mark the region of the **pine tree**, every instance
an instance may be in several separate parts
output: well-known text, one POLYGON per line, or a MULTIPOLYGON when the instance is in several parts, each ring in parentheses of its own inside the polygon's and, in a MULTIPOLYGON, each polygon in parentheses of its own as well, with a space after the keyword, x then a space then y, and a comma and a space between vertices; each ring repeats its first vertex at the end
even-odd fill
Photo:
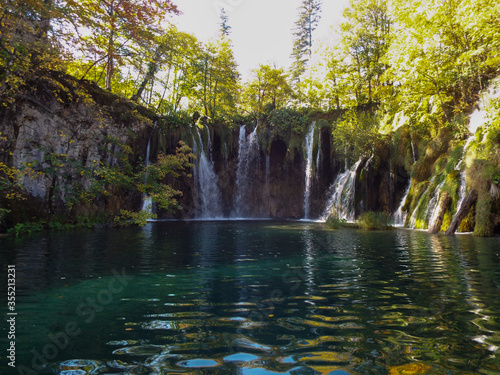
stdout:
POLYGON ((220 15, 221 22, 220 23, 220 31, 222 35, 222 36, 226 37, 229 36, 229 33, 231 29, 231 26, 228 25, 228 17, 226 12, 224 8, 221 8, 220 15))
POLYGON ((312 34, 318 25, 321 17, 321 0, 304 0, 299 8, 299 17, 295 24, 293 34, 295 38, 293 47, 293 51, 291 55, 294 61, 291 70, 293 81, 298 82, 307 65, 312 53, 312 34))

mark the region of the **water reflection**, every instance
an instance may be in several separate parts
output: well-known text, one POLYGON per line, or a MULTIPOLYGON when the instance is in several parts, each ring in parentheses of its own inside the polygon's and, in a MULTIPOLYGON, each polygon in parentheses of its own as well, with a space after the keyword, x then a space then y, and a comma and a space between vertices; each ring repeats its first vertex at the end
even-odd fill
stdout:
POLYGON ((20 363, 31 364, 33 349, 43 354, 43 348, 50 343, 50 336, 62 331, 68 322, 74 322, 82 332, 50 362, 51 372, 70 374, 129 373, 255 374, 400 374, 413 373, 446 374, 500 372, 499 348, 500 344, 500 245, 497 239, 479 239, 467 236, 452 237, 430 236, 425 233, 402 230, 394 232, 328 231, 320 225, 305 223, 192 222, 188 223, 151 223, 144 229, 53 234, 15 242, 2 239, 2 247, 7 249, 1 265, 16 263, 19 274, 19 313, 24 317, 19 329, 19 343, 20 363), (127 286, 108 303, 95 306, 93 321, 78 306, 103 294, 113 277, 113 269, 127 272, 127 286))

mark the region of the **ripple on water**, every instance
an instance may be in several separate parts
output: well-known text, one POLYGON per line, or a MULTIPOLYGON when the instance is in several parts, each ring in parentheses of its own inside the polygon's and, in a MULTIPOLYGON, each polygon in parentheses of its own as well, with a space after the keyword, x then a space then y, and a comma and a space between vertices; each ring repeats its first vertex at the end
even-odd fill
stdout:
POLYGON ((246 353, 236 353, 231 355, 230 355, 223 358, 224 362, 240 362, 245 363, 258 360, 262 358, 260 357, 252 354, 246 353))
POLYGON ((92 360, 74 359, 61 362, 56 365, 56 372, 60 374, 70 375, 84 375, 95 374, 100 373, 107 370, 106 364, 102 361, 96 360, 92 360))
POLYGON ((149 356, 161 353, 166 347, 159 345, 141 345, 139 346, 135 346, 122 348, 114 350, 111 354, 120 355, 144 356, 149 356))
POLYGON ((221 365, 218 361, 211 359, 203 359, 199 358, 201 359, 193 359, 177 362, 177 366, 185 368, 211 368, 218 367, 221 365))

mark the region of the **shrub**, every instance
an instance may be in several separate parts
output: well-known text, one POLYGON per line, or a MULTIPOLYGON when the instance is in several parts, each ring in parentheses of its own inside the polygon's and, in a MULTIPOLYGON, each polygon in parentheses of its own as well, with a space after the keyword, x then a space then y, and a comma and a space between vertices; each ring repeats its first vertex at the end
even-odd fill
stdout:
POLYGON ((377 212, 369 211, 369 212, 362 213, 358 219, 358 223, 361 228, 368 230, 384 230, 389 228, 389 219, 390 221, 389 215, 383 212, 377 212))
POLYGON ((31 234, 34 232, 40 232, 43 230, 43 226, 41 222, 36 222, 34 223, 20 223, 16 224, 13 228, 9 228, 7 232, 8 233, 15 234, 15 236, 18 236, 26 234, 31 234))
POLYGON ((120 216, 115 217, 114 221, 115 225, 120 226, 126 226, 137 225, 142 227, 146 225, 148 220, 156 218, 156 215, 148 211, 144 210, 137 212, 130 211, 126 210, 120 210, 120 216))
POLYGON ((327 227, 331 229, 339 229, 342 227, 343 221, 335 216, 333 215, 331 215, 327 218, 326 223, 327 227))

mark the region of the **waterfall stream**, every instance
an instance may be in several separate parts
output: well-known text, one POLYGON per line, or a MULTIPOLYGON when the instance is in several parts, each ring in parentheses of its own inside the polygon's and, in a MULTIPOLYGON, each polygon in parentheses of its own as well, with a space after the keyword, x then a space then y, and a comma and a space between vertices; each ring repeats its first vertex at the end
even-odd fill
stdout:
POLYGON ((312 122, 310 130, 306 137, 305 141, 306 155, 305 178, 304 201, 304 218, 309 220, 310 204, 310 193, 312 182, 312 174, 313 152, 313 142, 314 138, 315 122, 312 122))
POLYGON ((322 215, 321 220, 326 220, 332 213, 339 219, 353 222, 355 219, 355 189, 356 175, 358 168, 362 161, 361 158, 353 167, 338 175, 336 179, 330 188, 331 196, 322 215))
POLYGON ((236 193, 234 199, 234 203, 232 217, 237 218, 249 217, 251 212, 251 208, 248 203, 248 197, 251 192, 252 179, 251 174, 251 167, 258 158, 259 156, 259 148, 257 136, 258 122, 255 128, 247 137, 246 132, 246 126, 244 125, 240 127, 238 153, 238 162, 236 176, 236 193))
POLYGON ((193 173, 195 188, 195 197, 197 204, 197 212, 196 217, 202 219, 208 219, 221 218, 223 214, 222 209, 222 198, 220 189, 218 183, 218 177, 214 169, 214 165, 210 155, 211 144, 210 133, 207 127, 204 128, 207 130, 207 151, 205 149, 201 133, 198 127, 196 127, 196 139, 193 138, 194 150, 198 158, 193 173))
POLYGON ((429 192, 430 187, 433 183, 435 179, 436 176, 433 176, 429 182, 429 184, 427 188, 421 196, 420 195, 419 201, 412 213, 409 220, 409 228, 415 229, 417 222, 417 218, 418 212, 423 202, 423 201, 422 197, 426 196, 429 192))
POLYGON ((405 222, 406 220, 407 212, 403 211, 403 207, 405 204, 410 191, 411 186, 410 182, 398 208, 394 214, 393 217, 394 225, 400 227, 404 227, 405 222))
MULTIPOLYGON (((150 163, 150 159, 151 141, 153 133, 157 125, 157 123, 155 120, 153 128, 150 133, 149 136, 146 150, 146 154, 145 163, 146 173, 144 178, 144 182, 146 183, 148 176, 148 172, 147 168, 149 167, 150 163)), ((152 201, 151 197, 144 193, 143 198, 143 204, 141 210, 144 211, 149 212, 147 213, 152 214, 152 201)))
POLYGON ((438 185, 434 191, 434 194, 427 207, 426 213, 425 216, 427 222, 427 226, 428 228, 432 226, 435 222, 437 220, 438 208, 437 204, 438 204, 440 192, 445 183, 446 179, 442 179, 444 180, 438 185))
POLYGON ((475 109, 472 113, 469 119, 468 129, 472 135, 467 140, 464 146, 462 158, 455 169, 460 170, 460 186, 458 195, 457 212, 459 212, 466 195, 466 166, 462 167, 462 165, 465 159, 469 145, 474 139, 476 131, 488 122, 488 115, 487 110, 493 100, 500 97, 500 84, 497 80, 486 90, 480 94, 480 99, 477 103, 475 109))

